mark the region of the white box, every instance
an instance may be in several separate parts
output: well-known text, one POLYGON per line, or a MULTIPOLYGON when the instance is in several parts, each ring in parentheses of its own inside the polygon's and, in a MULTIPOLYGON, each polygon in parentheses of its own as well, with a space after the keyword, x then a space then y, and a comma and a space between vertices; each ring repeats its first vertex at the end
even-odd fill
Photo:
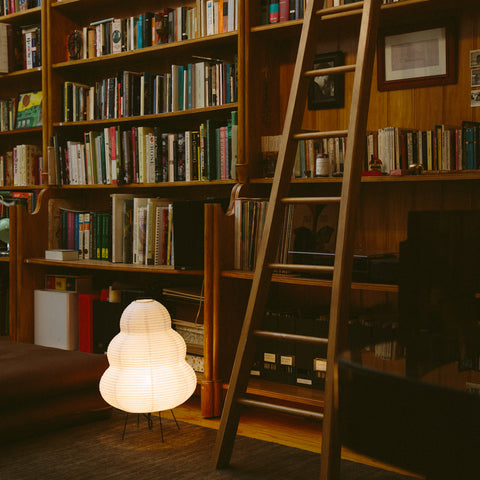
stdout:
POLYGON ((67 350, 74 350, 78 349, 78 294, 69 292, 59 291, 34 290, 34 344, 59 348, 67 350))

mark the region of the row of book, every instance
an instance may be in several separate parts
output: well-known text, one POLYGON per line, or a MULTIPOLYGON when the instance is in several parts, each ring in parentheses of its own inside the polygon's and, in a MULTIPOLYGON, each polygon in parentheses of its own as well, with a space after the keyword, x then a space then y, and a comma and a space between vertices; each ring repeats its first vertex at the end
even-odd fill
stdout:
POLYGON ((112 194, 112 211, 96 211, 70 208, 60 204, 51 206, 50 213, 54 248, 78 250, 80 260, 100 260, 141 265, 160 265, 180 269, 202 268, 203 236, 203 203, 143 197, 137 197, 132 194, 112 194))
MULTIPOLYGON (((422 130, 390 126, 367 133, 365 145, 365 158, 364 171, 376 170, 383 174, 404 174, 411 165, 421 165, 425 171, 448 171, 475 170, 480 168, 480 122, 464 121, 458 126, 444 124, 436 125, 430 130, 422 130)), ((342 175, 346 148, 346 137, 329 137, 318 140, 303 140, 298 142, 297 154, 292 175, 296 178, 311 178, 317 176, 317 159, 319 154, 328 158, 328 176, 342 175)), ((281 139, 281 135, 261 136, 262 164, 260 173, 267 177, 273 176, 281 139)))
POLYGON ((42 65, 41 28, 41 24, 35 24, 20 26, 16 26, 4 23, 0 23, 0 73, 9 73, 17 70, 37 68, 42 65))
POLYGON ((260 23, 263 25, 271 24, 288 21, 289 20, 301 19, 304 15, 305 4, 305 0, 261 0, 261 12, 260 23))
POLYGON ((0 16, 13 14, 16 13, 23 12, 29 9, 35 8, 41 6, 41 0, 0 0, 0 16))
POLYGON ((120 118, 125 117, 165 113, 231 104, 237 101, 237 83, 236 64, 222 61, 202 61, 185 65, 171 65, 171 72, 160 74, 123 71, 114 76, 98 81, 92 86, 66 81, 62 92, 63 122, 120 118))
MULTIPOLYGON (((455 126, 445 124, 437 125, 431 130, 423 130, 393 127, 388 127, 367 134, 367 157, 372 163, 372 159, 380 159, 382 173, 392 173, 396 171, 405 171, 412 164, 422 165, 425 170, 434 171, 445 171, 474 170, 480 168, 480 151, 477 144, 480 139, 480 122, 463 121, 461 125, 455 126)), ((367 169, 372 169, 370 164, 367 169)))
MULTIPOLYGON (((315 263, 315 254, 334 253, 338 218, 338 205, 302 205, 288 205, 285 210, 277 257, 278 263, 315 263), (304 257, 308 255, 313 258, 309 260, 297 261, 299 256, 304 257)), ((268 200, 264 198, 237 198, 234 203, 234 269, 249 271, 254 269, 264 227, 268 200)))
MULTIPOLYGON (((261 17, 260 24, 263 25, 278 23, 303 18, 305 9, 305 0, 262 0, 261 5, 261 17)), ((361 0, 327 0, 325 6, 326 7, 334 7, 346 4, 354 3, 361 0)), ((383 4, 389 4, 398 2, 402 0, 383 0, 383 4)))
POLYGON ((0 155, 0 186, 15 186, 40 185, 42 180, 43 160, 41 146, 32 144, 21 144, 13 147, 12 150, 0 155))
POLYGON ((49 183, 62 185, 69 184, 77 185, 151 183, 186 181, 226 180, 235 178, 235 167, 238 155, 237 120, 236 112, 232 112, 230 122, 218 122, 208 120, 200 125, 198 130, 177 132, 162 132, 159 127, 136 126, 129 128, 114 126, 106 127, 102 130, 84 132, 83 140, 63 140, 57 135, 52 137, 51 145, 48 149, 48 163, 49 183))
POLYGON ((79 252, 79 259, 103 260, 108 261, 111 257, 111 215, 109 212, 95 211, 76 211, 64 208, 59 208, 52 211, 51 216, 55 246, 61 249, 76 250, 79 252))
POLYGON ((174 8, 165 8, 157 12, 147 12, 126 18, 109 18, 94 22, 82 29, 82 50, 81 55, 84 59, 139 49, 162 44, 194 39, 216 34, 230 32, 236 30, 238 25, 237 6, 237 0, 198 0, 194 6, 181 6, 174 8))
MULTIPOLYGON (((341 175, 343 172, 346 137, 331 137, 320 140, 298 140, 296 155, 292 174, 292 178, 312 178, 318 176, 330 176, 341 175), (318 155, 321 154, 328 158, 328 167, 326 171, 319 171, 318 164, 318 155)), ((261 156, 262 160, 260 168, 260 175, 267 177, 273 177, 281 141, 281 135, 261 136, 261 156)))

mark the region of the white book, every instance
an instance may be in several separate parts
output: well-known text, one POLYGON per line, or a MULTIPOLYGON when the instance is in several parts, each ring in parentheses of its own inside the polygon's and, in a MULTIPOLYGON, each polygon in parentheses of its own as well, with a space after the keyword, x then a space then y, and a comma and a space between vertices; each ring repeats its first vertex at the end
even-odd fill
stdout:
POLYGON ((237 29, 237 1, 235 0, 228 0, 228 10, 227 21, 228 25, 227 27, 229 32, 237 29))
POLYGON ((26 65, 26 69, 30 69, 33 68, 32 51, 32 34, 31 32, 27 32, 26 34, 25 32, 25 45, 26 65))
POLYGON ((75 260, 79 260, 79 254, 78 250, 68 249, 49 249, 45 251, 45 259, 52 260, 68 260, 66 261, 75 260))
POLYGON ((145 247, 145 265, 154 265, 155 263, 156 240, 157 230, 157 222, 158 218, 157 211, 161 208, 168 208, 170 202, 157 198, 149 198, 147 203, 146 216, 146 224, 145 247))
POLYGON ((214 4, 213 0, 207 0, 206 3, 206 35, 213 35, 214 33, 214 4))
POLYGON ((155 183, 155 171, 156 147, 156 139, 154 133, 149 133, 145 136, 146 152, 146 183, 155 183))
POLYGON ((196 108, 205 108, 205 70, 206 62, 198 62, 194 64, 195 75, 194 73, 195 79, 195 102, 196 108))
POLYGON ((76 165, 75 166, 76 152, 74 155, 75 147, 74 142, 69 140, 67 142, 67 149, 69 161, 69 183, 73 185, 77 184, 78 177, 75 175, 76 165))
POLYGON ((103 134, 104 132, 104 148, 105 162, 106 178, 107 184, 112 184, 111 165, 111 154, 110 135, 110 131, 109 127, 104 127, 103 134))
POLYGON ((148 198, 142 197, 135 197, 133 201, 134 202, 133 209, 133 243, 132 247, 133 255, 133 263, 136 264, 144 263, 140 261, 141 258, 144 262, 144 257, 139 255, 141 255, 140 250, 144 249, 144 245, 140 245, 142 241, 141 231, 142 214, 143 216, 143 223, 145 219, 145 212, 141 213, 142 209, 146 210, 148 198))

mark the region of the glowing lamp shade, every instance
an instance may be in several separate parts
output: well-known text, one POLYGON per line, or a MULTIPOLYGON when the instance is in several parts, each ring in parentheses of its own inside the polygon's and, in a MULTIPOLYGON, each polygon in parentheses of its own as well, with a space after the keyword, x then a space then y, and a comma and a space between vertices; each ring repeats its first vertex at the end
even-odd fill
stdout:
POLYGON ((169 410, 185 402, 192 394, 196 386, 196 375, 192 368, 186 361, 186 345, 182 337, 171 328, 171 319, 166 307, 151 298, 133 301, 123 312, 120 321, 120 332, 112 340, 108 347, 107 354, 109 366, 100 380, 100 392, 105 401, 116 408, 132 413, 146 413, 169 410))

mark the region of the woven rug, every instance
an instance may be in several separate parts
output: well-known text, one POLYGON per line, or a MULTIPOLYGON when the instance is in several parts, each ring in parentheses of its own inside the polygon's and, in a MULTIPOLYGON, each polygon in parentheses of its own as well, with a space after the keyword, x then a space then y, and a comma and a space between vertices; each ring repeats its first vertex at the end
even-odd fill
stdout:
MULTIPOLYGON (((7 445, 3 445, 0 451, 0 480, 162 480, 210 479, 219 480, 235 479, 250 480, 310 480, 319 478, 320 455, 315 453, 241 436, 236 437, 230 468, 215 471, 210 462, 217 431, 179 421, 180 430, 168 417, 162 419, 164 438, 162 442, 158 418, 154 417, 153 429, 149 429, 143 416, 137 426, 137 416, 129 416, 124 439, 122 440, 125 416, 116 411, 109 419, 46 434, 7 445)), ((407 480, 412 478, 353 462, 341 461, 341 480, 407 480)))

